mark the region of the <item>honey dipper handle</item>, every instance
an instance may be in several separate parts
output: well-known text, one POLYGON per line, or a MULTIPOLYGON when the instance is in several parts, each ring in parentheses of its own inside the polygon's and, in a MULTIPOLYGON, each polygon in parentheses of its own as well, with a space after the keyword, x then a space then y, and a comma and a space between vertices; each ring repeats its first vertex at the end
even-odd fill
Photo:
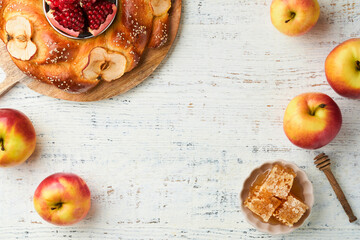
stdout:
POLYGON ((323 170, 323 171, 328 179, 336 195, 342 206, 349 218, 349 221, 352 222, 356 221, 357 219, 352 210, 341 188, 334 176, 330 168, 326 169, 323 170))
POLYGON ((7 92, 19 82, 20 82, 20 79, 11 78, 7 78, 2 82, 0 84, 0 96, 4 95, 7 92))

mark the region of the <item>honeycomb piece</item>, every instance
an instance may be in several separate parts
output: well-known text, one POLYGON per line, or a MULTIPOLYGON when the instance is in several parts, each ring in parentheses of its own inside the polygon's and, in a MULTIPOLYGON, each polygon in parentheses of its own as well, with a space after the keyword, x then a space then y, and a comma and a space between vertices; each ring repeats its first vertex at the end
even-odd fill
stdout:
POLYGON ((273 215, 273 216, 281 222, 288 226, 293 226, 293 224, 297 223, 309 207, 304 203, 297 199, 294 195, 290 194, 289 194, 287 198, 275 211, 273 215))
POLYGON ((256 186, 252 191, 250 191, 248 198, 245 200, 244 205, 250 210, 254 213, 262 218, 264 222, 268 222, 270 218, 274 212, 276 208, 280 205, 282 201, 273 196, 268 192, 260 190, 260 186, 256 186))
POLYGON ((294 179, 296 176, 296 174, 293 169, 286 167, 284 167, 278 164, 275 164, 272 169, 268 176, 265 180, 260 190, 262 191, 266 191, 270 193, 275 197, 282 199, 286 199, 288 195, 293 184, 294 179))

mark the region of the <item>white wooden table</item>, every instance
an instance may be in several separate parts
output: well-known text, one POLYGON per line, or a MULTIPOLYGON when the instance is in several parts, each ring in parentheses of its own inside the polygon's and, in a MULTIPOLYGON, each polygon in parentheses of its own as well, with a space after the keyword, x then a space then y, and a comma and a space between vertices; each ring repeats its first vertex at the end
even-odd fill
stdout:
POLYGON ((328 85, 324 73, 324 61, 329 52, 338 44, 347 39, 360 36, 360 3, 356 0, 320 0, 321 16, 317 25, 305 36, 291 39, 279 33, 271 24, 269 13, 271 0, 184 0, 182 24, 175 47, 161 66, 147 81, 126 94, 104 101, 92 103, 78 103, 62 101, 42 96, 20 85, 0 99, 0 107, 14 108, 22 111, 30 117, 37 131, 38 142, 36 152, 25 164, 9 169, 0 169, 0 239, 212 239, 242 239, 267 238, 271 236, 260 232, 246 222, 240 210, 239 194, 243 181, 251 170, 266 160, 284 159, 294 162, 307 172, 314 185, 315 201, 313 212, 306 225, 286 236, 277 236, 273 239, 360 239, 360 224, 350 224, 323 173, 316 169, 311 159, 321 151, 306 151, 293 146, 286 137, 282 128, 283 113, 289 101, 298 94, 310 91, 324 92, 336 100, 343 112, 343 126, 335 140, 323 149, 332 159, 334 172, 356 214, 360 218, 360 102, 339 97, 328 85), (92 208, 86 219, 73 227, 57 227, 44 222, 33 208, 32 197, 37 185, 50 174, 63 171, 76 173, 87 181, 92 192, 92 208))

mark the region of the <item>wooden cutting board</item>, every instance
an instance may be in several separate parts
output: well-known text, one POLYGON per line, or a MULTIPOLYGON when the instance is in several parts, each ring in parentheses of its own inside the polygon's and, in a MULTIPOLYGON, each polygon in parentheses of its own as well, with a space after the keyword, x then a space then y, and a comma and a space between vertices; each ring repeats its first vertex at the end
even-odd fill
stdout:
POLYGON ((72 101, 85 102, 103 100, 126 92, 133 88, 145 80, 159 65, 165 57, 173 44, 177 34, 180 22, 181 16, 182 0, 173 0, 170 15, 170 25, 169 40, 166 46, 159 49, 149 49, 144 52, 140 64, 134 69, 117 80, 108 83, 103 81, 97 86, 86 93, 76 94, 71 94, 63 91, 51 85, 38 81, 32 79, 23 74, 12 61, 6 49, 6 47, 0 40, 0 68, 2 68, 6 74, 6 78, 0 85, 0 96, 4 94, 18 83, 22 83, 26 85, 31 89, 41 94, 55 98, 72 101))

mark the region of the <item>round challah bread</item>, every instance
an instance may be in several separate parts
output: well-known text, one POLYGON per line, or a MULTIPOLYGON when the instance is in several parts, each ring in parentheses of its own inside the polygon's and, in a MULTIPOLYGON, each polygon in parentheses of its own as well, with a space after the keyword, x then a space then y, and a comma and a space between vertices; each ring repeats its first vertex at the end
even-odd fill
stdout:
MULTIPOLYGON (((73 93, 85 92, 94 87, 101 81, 112 81, 118 79, 125 73, 130 71, 137 66, 143 53, 146 48, 157 48, 163 46, 167 41, 169 17, 168 13, 171 6, 171 0, 119 0, 116 17, 113 23, 105 33, 89 39, 73 39, 65 37, 53 29, 46 18, 43 8, 43 0, 0 0, 0 37, 6 45, 11 58, 22 71, 29 76, 40 81, 53 85, 63 90, 73 93)), ((95 2, 108 0, 91 0, 95 2)), ((56 1, 68 1, 66 0, 52 0, 56 1)))

